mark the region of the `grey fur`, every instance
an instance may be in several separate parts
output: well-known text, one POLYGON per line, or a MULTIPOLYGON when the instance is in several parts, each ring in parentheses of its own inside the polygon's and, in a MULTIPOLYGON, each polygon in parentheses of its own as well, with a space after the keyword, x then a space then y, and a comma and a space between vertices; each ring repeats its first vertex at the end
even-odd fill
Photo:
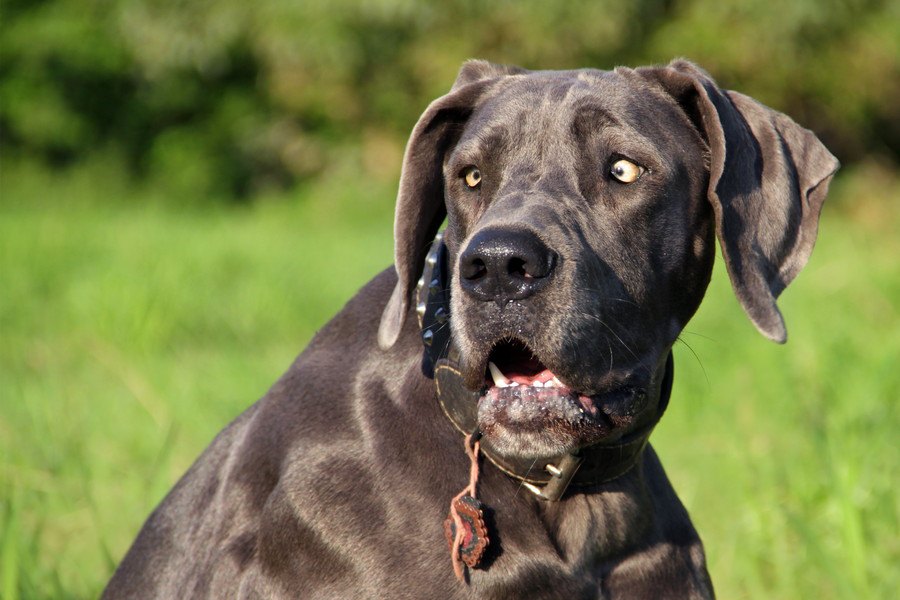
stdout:
MULTIPOLYGON (((786 336, 775 298, 805 264, 815 239, 819 212, 837 162, 809 131, 743 95, 720 90, 706 74, 686 61, 638 70, 537 72, 473 61, 464 65, 450 93, 430 104, 412 133, 404 160, 397 206, 395 267, 377 276, 322 330, 273 388, 218 436, 147 521, 104 593, 105 598, 241 597, 254 598, 712 598, 700 539, 649 446, 636 468, 597 489, 572 491, 557 503, 542 502, 520 489, 519 483, 485 463, 479 483, 479 497, 493 509, 492 555, 486 568, 471 570, 467 586, 455 581, 441 527, 450 500, 469 480, 461 438, 439 410, 432 381, 421 374, 422 349, 409 301, 429 243, 445 215, 452 274, 472 238, 489 228, 535 235, 558 256, 550 283, 525 299, 479 301, 452 276, 452 327, 463 358, 463 375, 471 388, 482 386, 488 356, 497 341, 511 336, 526 343, 566 385, 597 398, 624 385, 655 389, 664 356, 698 306, 709 282, 717 234, 736 294, 760 332, 779 342, 786 336), (649 168, 640 180, 627 186, 608 177, 610 161, 621 155, 649 168), (467 165, 478 165, 484 178, 478 190, 467 189, 459 176, 467 165), (385 307, 380 325, 370 319, 374 307, 385 307)), ((591 441, 591 429, 561 428, 547 443, 516 424, 528 407, 516 406, 514 411, 493 410, 489 419, 508 421, 485 436, 484 444, 504 454, 575 448, 591 441)), ((652 420, 658 407, 649 402, 619 435, 652 420)))

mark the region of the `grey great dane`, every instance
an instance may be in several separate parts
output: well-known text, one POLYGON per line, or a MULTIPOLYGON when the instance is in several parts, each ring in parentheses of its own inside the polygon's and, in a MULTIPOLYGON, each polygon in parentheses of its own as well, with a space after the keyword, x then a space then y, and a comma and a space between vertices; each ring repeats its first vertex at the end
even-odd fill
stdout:
POLYGON ((473 61, 464 64, 451 91, 428 106, 411 134, 403 164, 395 221, 395 265, 374 278, 322 329, 271 391, 222 431, 148 519, 104 592, 104 598, 713 598, 701 542, 646 438, 668 402, 672 381, 671 346, 698 307, 709 283, 717 238, 735 294, 760 333, 780 343, 787 333, 775 299, 809 259, 817 233, 819 213, 838 162, 811 132, 746 96, 719 88, 707 74, 686 60, 641 69, 534 71, 473 61), (444 236, 431 243, 446 218, 444 236))

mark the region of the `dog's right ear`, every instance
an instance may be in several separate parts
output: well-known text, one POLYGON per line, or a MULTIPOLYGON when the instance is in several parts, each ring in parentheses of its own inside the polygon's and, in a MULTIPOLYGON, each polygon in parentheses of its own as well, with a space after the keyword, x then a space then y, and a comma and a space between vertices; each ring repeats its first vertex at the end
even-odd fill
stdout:
POLYGON ((486 91, 501 77, 523 71, 517 68, 491 64, 485 61, 473 60, 464 64, 450 92, 431 103, 416 124, 407 145, 403 161, 395 215, 394 235, 395 245, 395 265, 398 281, 382 316, 378 333, 378 343, 383 350, 391 347, 398 338, 410 305, 411 296, 422 268, 429 245, 446 215, 442 167, 445 154, 458 140, 464 124, 476 107, 486 91))

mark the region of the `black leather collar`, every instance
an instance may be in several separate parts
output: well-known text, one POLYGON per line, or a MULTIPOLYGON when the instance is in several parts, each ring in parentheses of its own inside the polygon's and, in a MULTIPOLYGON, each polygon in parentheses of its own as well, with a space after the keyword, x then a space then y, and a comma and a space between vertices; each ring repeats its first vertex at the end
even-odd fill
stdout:
MULTIPOLYGON (((569 487, 586 488, 613 480, 630 470, 639 460, 655 425, 667 407, 673 380, 673 359, 670 351, 665 364, 663 380, 660 386, 657 414, 653 422, 613 443, 596 443, 569 454, 532 459, 514 459, 497 455, 482 447, 483 454, 504 473, 521 481, 525 487, 542 499, 552 501, 559 500, 569 487)), ((481 395, 466 388, 459 370, 458 351, 453 343, 450 328, 450 294, 446 247, 439 232, 427 256, 425 268, 417 289, 417 310, 426 356, 423 367, 427 376, 434 378, 439 402, 444 413, 453 425, 465 436, 477 432, 477 403, 481 395)))

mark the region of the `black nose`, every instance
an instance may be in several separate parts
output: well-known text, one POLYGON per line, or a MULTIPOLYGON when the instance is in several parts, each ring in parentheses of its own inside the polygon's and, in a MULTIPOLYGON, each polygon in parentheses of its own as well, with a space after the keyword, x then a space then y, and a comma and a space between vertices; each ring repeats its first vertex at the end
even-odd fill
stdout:
POLYGON ((487 228, 477 233, 470 241, 459 260, 460 282, 464 291, 479 300, 505 302, 527 298, 543 288, 549 281, 557 260, 557 255, 534 234, 526 230, 512 230, 497 228, 487 228))

